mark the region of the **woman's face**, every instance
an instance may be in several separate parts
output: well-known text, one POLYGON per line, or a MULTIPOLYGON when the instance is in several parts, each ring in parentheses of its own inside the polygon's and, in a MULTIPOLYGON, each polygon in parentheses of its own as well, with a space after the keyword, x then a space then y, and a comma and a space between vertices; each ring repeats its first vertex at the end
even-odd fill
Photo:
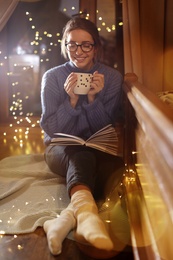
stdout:
MULTIPOLYGON (((94 45, 93 48, 88 52, 84 52, 81 47, 79 45, 75 51, 71 51, 67 50, 69 59, 71 60, 76 67, 81 69, 82 70, 86 70, 86 71, 90 70, 92 66, 93 66, 95 53, 96 51, 94 45)), ((94 44, 94 42, 92 37, 89 33, 85 31, 80 29, 78 29, 71 31, 68 35, 66 41, 68 43, 75 43, 78 45, 85 43, 94 44)))

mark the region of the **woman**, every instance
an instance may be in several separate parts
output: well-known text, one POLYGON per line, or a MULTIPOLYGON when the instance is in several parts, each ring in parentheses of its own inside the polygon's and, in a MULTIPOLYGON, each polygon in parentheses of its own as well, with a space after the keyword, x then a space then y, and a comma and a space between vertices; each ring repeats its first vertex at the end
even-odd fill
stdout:
MULTIPOLYGON (((71 202, 66 209, 62 211, 59 218, 44 222, 44 229, 46 233, 50 251, 54 254, 60 254, 63 240, 70 231, 76 227, 76 237, 79 241, 88 243, 97 248, 108 250, 113 249, 113 244, 98 213, 98 209, 94 199, 98 197, 99 193, 103 194, 103 183, 118 169, 123 169, 123 163, 120 158, 83 146, 49 146, 50 142, 53 137, 55 132, 62 132, 78 136, 86 139, 100 129, 109 124, 115 124, 120 104, 121 94, 122 76, 118 71, 103 64, 98 62, 101 47, 100 40, 97 28, 91 21, 81 18, 74 18, 67 23, 64 29, 61 45, 62 53, 64 57, 70 59, 66 63, 51 69, 44 74, 42 81, 42 88, 41 92, 42 108, 41 126, 45 133, 44 141, 47 146, 45 153, 45 159, 49 167, 53 172, 66 177, 67 187, 68 192, 71 202), (77 72, 93 74, 90 90, 87 95, 78 95, 73 92, 77 81, 77 72)), ((121 178, 123 170, 119 170, 115 178, 114 186, 118 184, 121 178)))

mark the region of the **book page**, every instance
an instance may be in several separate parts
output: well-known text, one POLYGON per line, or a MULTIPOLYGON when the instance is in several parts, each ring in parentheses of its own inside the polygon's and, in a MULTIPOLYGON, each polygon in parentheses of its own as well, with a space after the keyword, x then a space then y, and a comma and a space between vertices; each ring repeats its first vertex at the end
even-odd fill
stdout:
POLYGON ((94 136, 103 136, 104 132, 106 135, 108 132, 112 132, 115 131, 112 125, 110 124, 106 126, 99 130, 95 133, 89 138, 88 138, 86 142, 90 141, 92 139, 96 137, 94 136))
POLYGON ((81 138, 73 135, 62 133, 55 133, 54 135, 58 136, 54 138, 52 138, 52 142, 59 141, 65 141, 65 140, 69 142, 76 140, 77 141, 82 144, 86 142, 81 138))
POLYGON ((100 150, 100 151, 108 153, 114 155, 114 156, 117 155, 117 150, 115 146, 111 147, 109 146, 105 147, 107 146, 101 146, 97 144, 87 143, 86 142, 86 146, 90 147, 94 149, 100 150))
POLYGON ((117 154, 118 144, 118 137, 114 127, 111 125, 109 125, 105 127, 97 132, 89 138, 86 142, 86 146, 87 146, 106 152, 115 155, 117 154))
POLYGON ((118 144, 118 139, 117 134, 114 127, 110 124, 101 129, 95 133, 89 138, 86 141, 79 137, 63 133, 56 133, 54 134, 58 137, 52 138, 51 144, 54 145, 57 143, 59 143, 59 145, 85 145, 92 148, 96 149, 115 155, 117 154, 118 144))

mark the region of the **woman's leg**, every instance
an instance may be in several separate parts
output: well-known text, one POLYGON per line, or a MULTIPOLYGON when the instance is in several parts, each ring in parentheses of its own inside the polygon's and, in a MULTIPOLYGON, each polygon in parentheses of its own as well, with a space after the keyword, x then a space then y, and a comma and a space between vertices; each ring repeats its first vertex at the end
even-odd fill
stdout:
POLYGON ((69 159, 67 154, 66 153, 66 146, 48 146, 45 151, 44 158, 45 156, 45 160, 51 171, 56 174, 63 176, 61 177, 66 177, 66 175, 68 167, 68 161, 69 159))
POLYGON ((120 187, 125 169, 125 165, 123 159, 120 157, 113 156, 109 154, 98 151, 96 151, 97 164, 96 171, 96 185, 94 191, 94 197, 96 200, 103 199, 112 195, 114 196, 114 200, 120 199, 119 198, 118 192, 120 191, 120 187))
POLYGON ((70 231, 76 227, 76 220, 74 216, 72 203, 70 203, 67 208, 64 209, 61 213, 59 217, 52 220, 49 220, 45 222, 43 226, 44 230, 47 235, 47 239, 49 248, 51 252, 53 255, 57 255, 61 253, 62 247, 62 243, 70 231))
POLYGON ((98 213, 98 209, 92 194, 94 190, 95 185, 96 173, 96 167, 97 163, 94 149, 84 147, 80 147, 70 156, 69 161, 69 167, 67 173, 67 186, 71 200, 74 210, 74 214, 77 220, 76 239, 80 242, 88 243, 97 248, 108 250, 113 249, 113 244, 110 238, 103 222, 100 218, 98 213))
MULTIPOLYGON (((43 226, 45 232, 47 236, 47 239, 50 252, 54 255, 57 255, 61 253, 62 247, 62 243, 70 231, 76 227, 76 220, 74 216, 72 204, 70 203, 67 208, 66 208, 61 212, 60 216, 54 219, 46 221, 43 226)), ((67 147, 63 146, 48 146, 45 152, 45 159, 49 167, 52 171, 53 172, 62 176, 65 177, 67 172, 69 162, 68 156, 65 151, 67 147)))
MULTIPOLYGON (((77 227, 76 232, 77 236, 76 236, 79 241, 88 242, 94 246, 101 249, 109 250, 113 248, 113 244, 109 237, 107 231, 103 222, 100 218, 98 214, 98 209, 96 205, 95 201, 93 197, 93 191, 90 185, 90 189, 83 185, 79 185, 72 187, 70 194, 71 196, 71 202, 74 207, 74 213, 77 220, 77 227)), ((122 178, 124 171, 124 163, 122 159, 111 155, 94 150, 90 150, 92 151, 92 156, 94 156, 96 165, 95 164, 94 179, 96 195, 100 195, 105 197, 112 193, 115 200, 119 199, 118 192, 117 188, 122 180, 122 178)), ((85 163, 87 171, 91 172, 94 166, 91 164, 92 160, 90 158, 90 163, 85 163), (90 170, 88 165, 92 168, 90 170)), ((82 169, 81 172, 85 172, 82 169)))
POLYGON ((99 216, 98 211, 98 209, 92 194, 90 190, 84 185, 76 185, 78 186, 74 186, 71 190, 71 202, 73 206, 74 210, 74 214, 76 218, 77 222, 76 237, 77 241, 82 243, 86 243, 86 242, 95 247, 99 249, 105 250, 109 250, 113 249, 113 244, 111 240, 107 231, 104 223, 99 216))
POLYGON ((98 209, 92 194, 95 186, 96 161, 95 152, 93 149, 80 147, 76 151, 69 159, 69 167, 67 173, 67 187, 71 198, 71 202, 74 208, 74 214, 77 220, 76 239, 80 242, 88 243, 95 247, 102 249, 109 250, 113 248, 113 244, 109 237, 108 233, 103 222, 100 218, 98 214, 98 209))

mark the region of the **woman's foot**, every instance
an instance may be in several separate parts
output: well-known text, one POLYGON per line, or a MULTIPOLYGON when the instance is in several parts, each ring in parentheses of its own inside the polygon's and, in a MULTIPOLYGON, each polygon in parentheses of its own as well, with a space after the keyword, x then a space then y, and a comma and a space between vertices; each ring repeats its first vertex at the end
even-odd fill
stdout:
POLYGON ((70 231, 75 228, 76 224, 76 219, 74 218, 72 206, 70 203, 69 206, 61 212, 60 216, 55 219, 49 220, 45 222, 43 226, 44 230, 47 235, 47 238, 49 249, 53 255, 57 255, 61 253, 62 249, 62 243, 70 231))
POLYGON ((110 238, 105 226, 98 214, 98 209, 93 197, 90 191, 84 190, 79 190, 72 195, 71 200, 72 205, 73 203, 74 210, 74 214, 77 220, 76 238, 79 242, 82 241, 86 241, 96 248, 106 250, 112 250, 113 248, 113 243, 110 238))

